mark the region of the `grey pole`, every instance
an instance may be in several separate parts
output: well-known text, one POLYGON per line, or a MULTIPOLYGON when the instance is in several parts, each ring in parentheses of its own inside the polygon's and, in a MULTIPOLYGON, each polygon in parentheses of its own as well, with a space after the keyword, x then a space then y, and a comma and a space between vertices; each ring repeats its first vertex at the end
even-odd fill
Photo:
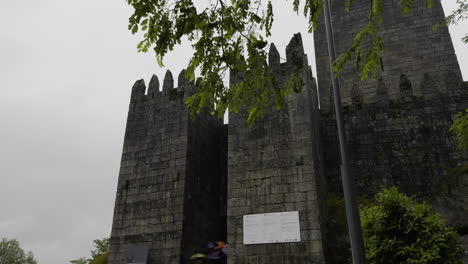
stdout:
POLYGON ((330 68, 332 84, 334 96, 334 101, 340 148, 341 156, 341 173, 346 209, 348 227, 351 244, 352 255, 354 264, 365 264, 364 249, 361 225, 360 220, 359 208, 357 203, 355 187, 355 181, 352 174, 349 171, 348 159, 346 145, 346 139, 341 110, 341 102, 339 84, 338 80, 335 76, 332 68, 335 64, 336 59, 335 48, 331 18, 331 12, 329 4, 329 0, 324 0, 324 11, 325 25, 328 44, 328 49, 330 64, 330 68))

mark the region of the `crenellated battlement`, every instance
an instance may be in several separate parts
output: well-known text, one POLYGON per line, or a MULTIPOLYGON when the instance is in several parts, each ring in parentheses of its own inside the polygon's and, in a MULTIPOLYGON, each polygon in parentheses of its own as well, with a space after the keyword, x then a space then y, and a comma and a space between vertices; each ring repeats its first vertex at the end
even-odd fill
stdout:
MULTIPOLYGON (((313 103, 314 108, 318 109, 318 96, 317 92, 316 81, 312 73, 312 69, 308 61, 308 57, 304 50, 301 34, 297 33, 292 37, 285 50, 286 57, 283 62, 277 49, 273 42, 271 45, 268 54, 268 64, 275 78, 279 83, 280 86, 284 85, 287 80, 292 76, 297 74, 304 80, 304 88, 310 92, 310 96, 313 103)), ((291 95, 291 99, 298 95, 291 95)))
POLYGON ((271 45, 268 54, 268 64, 279 87, 283 86, 290 77, 299 75, 303 80, 304 87, 296 93, 292 92, 284 102, 282 108, 278 110, 271 105, 263 118, 259 118, 251 126, 246 123, 247 114, 245 110, 229 116, 228 135, 228 143, 227 186, 228 190, 227 240, 239 254, 230 256, 228 263, 274 263, 278 264, 295 263, 325 263, 324 254, 324 226, 322 220, 325 215, 320 202, 325 200, 321 187, 323 183, 320 171, 322 167, 320 155, 321 151, 320 144, 318 109, 316 86, 303 48, 301 34, 295 34, 286 48, 286 59, 282 60, 275 44, 271 45), (251 245, 245 244, 242 235, 242 224, 244 215, 288 211, 298 211, 300 216, 301 242, 289 244, 286 251, 283 243, 251 245))
POLYGON ((226 240, 223 236, 225 208, 217 205, 206 206, 217 197, 221 200, 225 195, 219 187, 225 179, 225 156, 223 152, 225 141, 223 121, 206 113, 201 114, 192 119, 183 100, 193 93, 195 83, 187 80, 183 69, 178 76, 176 88, 172 71, 167 71, 162 82, 153 74, 147 87, 143 79, 136 81, 132 88, 122 156, 114 215, 109 263, 126 263, 126 250, 131 245, 136 244, 150 246, 149 259, 157 259, 162 263, 179 263, 188 258, 199 241, 208 241, 216 236, 218 240, 226 240), (204 218, 198 217, 195 213, 201 212, 204 218))
POLYGON ((162 90, 160 90, 160 85, 159 78, 155 75, 152 76, 147 88, 144 79, 137 80, 132 88, 131 95, 131 103, 133 103, 158 100, 158 98, 163 98, 168 97, 172 100, 176 100, 185 98, 193 93, 195 87, 195 83, 188 80, 185 76, 186 71, 185 69, 180 72, 178 79, 178 86, 174 88, 174 79, 171 71, 167 70, 166 74, 165 74, 162 86, 162 90))
POLYGON ((307 71, 310 67, 307 56, 304 51, 302 39, 301 34, 297 32, 292 38, 288 44, 285 50, 286 58, 281 61, 282 59, 274 43, 271 43, 270 48, 268 54, 268 64, 277 79, 284 79, 284 77, 288 77, 292 74, 297 73, 305 74, 303 77, 313 77, 307 71))
MULTIPOLYGON (((423 96, 427 98, 436 97, 439 91, 443 94, 452 92, 451 88, 446 86, 448 75, 460 80, 461 72, 447 26, 436 31, 432 30, 432 25, 444 20, 445 16, 440 1, 434 1, 434 8, 417 8, 404 17, 401 12, 401 8, 397 0, 384 1, 384 17, 381 29, 384 45, 384 49, 380 57, 381 69, 376 80, 361 80, 361 73, 356 70, 354 63, 347 63, 340 73, 340 88, 343 105, 351 105, 356 91, 359 90, 364 104, 379 101, 383 98, 376 99, 376 88, 384 82, 390 100, 398 100, 403 92, 403 97, 408 96, 409 89, 400 89, 401 78, 403 74, 411 84, 414 96, 423 96)), ((347 51, 352 44, 355 34, 367 24, 367 20, 361 18, 366 17, 371 7, 367 0, 355 0, 349 11, 345 12, 342 3, 331 6, 335 42, 336 54, 342 54, 347 51)), ((333 111, 333 106, 329 104, 331 93, 331 78, 325 28, 323 18, 321 18, 314 35, 318 82, 322 111, 333 111)), ((364 45, 364 54, 369 47, 364 45)))
MULTIPOLYGON (((273 245, 259 245, 259 252, 268 252, 268 256, 249 251, 242 238, 242 217, 247 214, 293 211, 300 211, 301 244, 290 245, 291 252, 307 252, 299 258, 296 253, 286 256, 287 262, 325 263, 325 247, 333 251, 333 243, 327 245, 327 239, 334 240, 332 232, 326 232, 325 211, 327 194, 340 195, 340 158, 332 93, 322 86, 319 105, 317 86, 304 50, 300 34, 295 34, 285 49, 286 59, 282 58, 275 45, 271 44, 268 54, 268 65, 280 87, 294 74, 303 78, 304 86, 300 92, 290 94, 281 110, 270 110, 250 127, 246 122, 246 111, 230 115, 229 127, 223 126, 222 121, 205 112, 191 120, 184 99, 191 95, 202 79, 187 81, 184 69, 177 75, 177 87, 172 72, 167 70, 162 83, 155 74, 146 86, 144 79, 136 81, 132 88, 119 180, 111 239, 110 264, 125 262, 126 248, 136 244, 149 246, 149 259, 176 264, 189 257, 202 241, 219 240, 228 241, 242 254, 230 257, 232 263, 249 262, 276 262, 279 256, 286 257, 281 243, 273 245)), ((383 74, 376 80, 362 82, 344 79, 343 116, 351 169, 361 196, 375 193, 383 186, 398 186, 401 191, 422 199, 428 197, 443 185, 448 171, 468 158, 457 151, 455 138, 448 131, 454 114, 468 107, 468 83, 463 83, 457 71, 433 71, 428 67, 426 71, 395 74, 391 76, 383 74)), ((464 223, 464 216, 448 215, 450 223, 464 223)), ((231 85, 239 75, 231 73, 231 85)), ((457 203, 453 203, 457 211, 462 211, 457 203)))
MULTIPOLYGON (((375 82, 376 86, 373 94, 367 94, 366 100, 363 95, 363 90, 358 84, 352 87, 350 93, 350 101, 344 103, 342 109, 343 116, 350 154, 350 161, 356 176, 358 186, 361 194, 373 194, 383 186, 397 185, 401 190, 422 199, 431 195, 445 180, 447 171, 467 159, 457 151, 455 138, 449 132, 453 116, 468 107, 468 87, 455 72, 447 72, 443 75, 429 71, 411 78, 404 74, 400 75, 396 85, 380 77, 375 82)), ((327 179, 332 192, 340 192, 339 175, 339 160, 333 156, 338 151, 333 96, 329 94, 329 104, 331 109, 321 109, 321 134, 325 145, 329 146, 329 151, 325 152, 326 160, 334 160, 327 167, 327 179)))
MULTIPOLYGON (((185 77, 186 71, 184 68, 179 74, 177 80, 177 86, 175 87, 174 77, 171 71, 167 70, 162 83, 162 89, 159 89, 161 85, 159 79, 156 75, 152 75, 147 88, 144 79, 137 80, 132 88, 131 95, 131 103, 152 101, 169 96, 173 100, 186 98, 192 94, 201 81, 201 77, 196 78, 195 82, 191 82, 185 77)), ((297 33, 292 38, 286 48, 286 57, 282 63, 280 55, 274 43, 271 44, 268 55, 268 65, 281 85, 293 74, 298 74, 303 77, 308 86, 315 86, 315 79, 312 75, 312 71, 308 61, 308 57, 304 52, 301 34, 297 33)), ((313 95, 316 97, 315 90, 313 95)), ((231 74, 231 82, 233 77, 231 74)))
MULTIPOLYGON (((416 78, 420 80, 418 90, 413 83, 405 74, 400 74, 399 83, 395 85, 384 80, 381 76, 375 82, 375 90, 364 97, 360 84, 356 83, 352 86, 349 96, 351 100, 342 102, 345 108, 378 107, 386 106, 389 104, 403 104, 416 101, 420 103, 429 105, 434 104, 434 102, 459 100, 461 98, 468 98, 468 90, 461 79, 454 72, 447 72, 441 79, 438 73, 427 72, 416 78)), ((327 98, 329 107, 320 109, 322 113, 334 112, 334 108, 333 93, 329 93, 327 98)), ((321 102, 325 101, 324 95, 321 95, 321 102)))
MULTIPOLYGON (((132 88, 112 228, 109 264, 126 263, 127 249, 136 246, 148 249, 148 263, 183 264, 204 241, 228 241, 236 251, 229 256, 228 263, 343 263, 348 259, 339 246, 339 236, 333 226, 328 230, 327 195, 339 197, 342 193, 340 174, 341 161, 324 26, 321 21, 314 36, 318 79, 318 89, 304 50, 301 35, 296 33, 287 45, 283 59, 273 43, 269 48, 267 63, 279 87, 283 87, 290 77, 298 75, 303 78, 303 89, 288 96, 280 110, 271 108, 251 126, 246 123, 248 112, 243 109, 229 116, 229 126, 206 111, 191 119, 184 100, 194 93, 201 80, 187 81, 184 69, 177 75, 177 87, 172 72, 167 71, 162 81, 154 74, 146 86, 144 79, 136 81, 132 88), (299 211, 300 242, 245 245, 243 238, 243 219, 245 215, 299 211)), ((448 31, 444 28, 434 33, 430 25, 445 19, 439 0, 433 9, 421 8, 405 17, 396 16, 402 12, 397 0, 384 2, 383 36, 386 44, 382 60, 382 69, 376 80, 362 81, 352 66, 346 66, 340 76, 343 119, 351 173, 355 178, 359 196, 364 197, 380 191, 382 186, 397 186, 403 192, 419 199, 436 198, 447 188, 451 192, 441 201, 442 214, 449 224, 467 227, 466 184, 449 185, 448 171, 468 161, 468 156, 457 149, 456 137, 449 132, 455 114, 468 108, 468 82, 463 83, 448 31)), ((351 34, 368 22, 356 18, 366 17, 369 6, 368 0, 356 0, 349 13, 339 4, 331 6, 338 54, 346 51, 353 39, 351 34)), ((241 74, 230 72, 230 85, 239 80, 241 74)))

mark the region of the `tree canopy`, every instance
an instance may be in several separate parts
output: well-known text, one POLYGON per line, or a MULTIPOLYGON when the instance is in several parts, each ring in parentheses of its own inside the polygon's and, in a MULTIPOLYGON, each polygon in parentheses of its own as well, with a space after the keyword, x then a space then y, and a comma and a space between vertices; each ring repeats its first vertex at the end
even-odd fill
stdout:
MULTIPOLYGON (((461 112, 456 114, 454 117, 454 121, 450 128, 450 132, 451 132, 457 137, 459 149, 464 151, 468 151, 468 109, 465 109, 465 113, 461 112)), ((465 163, 450 170, 448 175, 451 177, 455 177, 457 178, 464 175, 468 173, 468 164, 465 163)))
POLYGON ((412 263, 415 264, 462 264, 458 257, 462 254, 461 238, 452 228, 445 225, 437 214, 434 213, 427 204, 419 204, 415 202, 410 198, 398 192, 397 188, 393 187, 383 191, 375 196, 375 200, 373 204, 364 207, 361 211, 361 216, 367 263, 372 264, 412 263))
POLYGON ((94 248, 95 249, 90 251, 91 257, 89 258, 83 257, 75 260, 71 260, 70 263, 75 264, 106 264, 109 253, 109 249, 110 243, 109 238, 104 238, 102 239, 97 239, 93 241, 94 248))
MULTIPOLYGON (((461 22, 467 19, 468 19, 468 1, 466 0, 456 0, 457 5, 458 3, 458 8, 449 15, 446 20, 446 24, 451 25, 456 25, 461 22)), ((468 44, 468 33, 466 33, 462 40, 465 44, 468 44)))
POLYGON ((30 251, 26 253, 21 247, 19 242, 15 239, 10 239, 2 238, 0 245, 0 264, 37 264, 37 262, 34 258, 33 253, 30 251))
POLYGON ((465 113, 460 112, 454 116, 454 122, 451 127, 450 130, 452 133, 456 135, 459 143, 459 148, 468 151, 468 108, 467 110, 466 108, 465 113))
MULTIPOLYGON (((283 87, 278 87, 266 64, 266 50, 274 19, 274 5, 271 0, 208 0, 208 7, 197 7, 193 0, 126 0, 135 9, 129 20, 129 28, 133 34, 142 33, 143 38, 136 48, 141 52, 147 52, 152 49, 155 53, 158 63, 162 66, 165 55, 183 41, 191 42, 194 52, 186 69, 186 76, 190 81, 194 80, 196 71, 200 71, 202 79, 196 91, 186 102, 192 113, 203 111, 207 106, 213 114, 223 115, 225 111, 238 112, 241 106, 247 106, 249 110, 248 122, 252 122, 258 117, 264 114, 268 105, 273 101, 277 109, 281 107, 290 92, 297 91, 301 82, 291 80, 283 87), (243 73, 239 81, 227 88, 223 82, 228 70, 243 73)), ((383 0, 372 0, 367 25, 357 33, 350 48, 337 59, 334 71, 339 72, 349 60, 354 60, 358 70, 362 72, 361 78, 375 77, 377 72, 381 69, 380 58, 384 47, 382 35, 379 29, 382 22, 383 0), (364 42, 372 44, 368 49, 363 48, 364 42)), ((290 5, 296 13, 300 12, 307 18, 309 33, 314 30, 323 12, 324 0, 293 0, 290 5)), ((413 7, 424 5, 430 8, 434 5, 434 0, 415 1, 411 0, 398 0, 403 15, 409 13, 413 7)), ((460 12, 453 15, 446 23, 453 23, 466 16, 467 0, 456 0, 460 5, 460 12)), ((344 0, 344 8, 348 11, 355 0, 344 0)))

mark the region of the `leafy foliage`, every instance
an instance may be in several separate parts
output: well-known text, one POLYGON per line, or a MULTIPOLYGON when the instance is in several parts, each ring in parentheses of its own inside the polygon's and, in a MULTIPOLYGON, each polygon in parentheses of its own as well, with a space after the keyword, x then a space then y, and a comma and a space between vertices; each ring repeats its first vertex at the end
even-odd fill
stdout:
MULTIPOLYGON (((460 112, 454 116, 454 121, 452 125, 449 130, 451 132, 457 136, 459 148, 463 150, 468 151, 468 109, 466 109, 464 113, 460 112)), ((461 176, 468 173, 468 164, 463 164, 459 166, 450 170, 447 176, 451 179, 456 179, 452 182, 458 183, 460 179, 460 175, 461 176)))
POLYGON ((466 108, 465 113, 461 113, 456 114, 454 118, 454 122, 450 128, 450 132, 454 133, 457 137, 459 142, 459 145, 460 149, 464 149, 464 150, 468 151, 468 108, 467 110, 466 108))
MULTIPOLYGON (((468 0, 456 0, 457 5, 458 3, 458 8, 449 15, 446 20, 446 24, 451 25, 455 25, 467 19, 468 19, 468 0)), ((461 39, 464 43, 468 44, 468 33, 461 39)))
POLYGON ((15 239, 10 239, 2 238, 2 241, 0 243, 0 264, 38 264, 30 250, 27 254, 20 246, 20 243, 15 239))
POLYGON ((192 113, 204 111, 205 106, 209 106, 212 113, 222 116, 228 108, 233 112, 237 112, 242 105, 250 105, 249 120, 253 120, 262 114, 271 95, 271 90, 267 89, 271 74, 266 66, 266 49, 267 43, 263 37, 270 35, 270 31, 273 20, 273 6, 269 0, 266 8, 262 8, 262 0, 234 0, 229 4, 222 0, 216 1, 209 7, 199 11, 191 0, 185 0, 163 1, 127 0, 134 8, 135 12, 130 18, 129 28, 134 34, 140 30, 144 32, 143 39, 138 46, 139 52, 147 52, 152 46, 160 65, 162 65, 163 57, 186 37, 193 44, 194 52, 186 71, 186 77, 192 82, 195 77, 195 71, 199 70, 203 77, 195 94, 186 101, 192 113), (244 73, 238 76, 241 80, 229 89, 225 88, 223 81, 228 69, 244 73))
POLYGON ((110 242, 109 238, 105 238, 101 239, 97 239, 93 241, 93 242, 95 249, 90 252, 91 254, 91 258, 87 258, 83 257, 79 259, 69 261, 71 262, 69 263, 76 264, 106 264, 109 253, 109 250, 110 242))
POLYGON ((78 259, 74 260, 71 260, 70 263, 75 264, 87 264, 89 263, 87 259, 83 257, 83 258, 78 259))
MULTIPOLYGON (((266 49, 274 20, 274 7, 271 0, 208 0, 209 6, 205 8, 197 8, 193 0, 125 0, 135 9, 129 20, 129 29, 134 34, 141 32, 143 38, 136 48, 141 52, 154 51, 159 64, 163 65, 164 56, 178 44, 187 40, 193 45, 194 53, 186 70, 186 76, 191 82, 195 79, 195 70, 201 73, 202 79, 196 93, 185 102, 193 113, 199 113, 208 107, 212 114, 223 116, 225 111, 238 112, 242 106, 247 106, 249 111, 248 122, 252 123, 257 118, 263 115, 268 105, 273 101, 277 109, 283 105, 285 99, 291 92, 300 90, 301 82, 296 75, 282 87, 278 87, 277 83, 266 64, 266 49), (229 87, 225 86, 223 82, 228 70, 235 73, 239 81, 229 87)), ((380 28, 382 22, 383 0, 371 0, 371 10, 368 16, 369 23, 357 33, 350 49, 339 57, 334 68, 335 72, 339 72, 349 60, 355 59, 356 68, 362 71, 361 78, 374 78, 381 67, 380 57, 383 51, 383 43, 380 28)), ((298 13, 303 6, 302 14, 307 18, 310 33, 315 29, 324 7, 324 0, 292 0, 292 9, 298 13)), ((407 14, 414 7, 423 4, 412 0, 398 0, 403 14, 407 14)), ((348 12, 354 0, 345 0, 345 8, 348 12)), ((428 7, 432 7, 435 0, 423 0, 428 7)))
POLYGON ((107 264, 107 261, 109 253, 108 251, 106 252, 101 255, 96 256, 90 264, 107 264))
POLYGON ((361 216, 366 254, 367 263, 371 264, 400 263, 425 264, 449 264, 462 263, 457 259, 462 250, 459 235, 450 227, 445 226, 439 216, 433 212, 427 204, 419 204, 401 193, 394 187, 384 190, 375 196, 375 205, 364 207, 361 212, 361 216))

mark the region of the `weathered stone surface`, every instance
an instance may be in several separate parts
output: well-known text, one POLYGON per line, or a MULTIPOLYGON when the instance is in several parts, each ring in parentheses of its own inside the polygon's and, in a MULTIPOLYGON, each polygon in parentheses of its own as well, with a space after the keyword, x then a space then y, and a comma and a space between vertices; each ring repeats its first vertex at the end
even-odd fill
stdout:
MULTIPOLYGON (((360 73, 355 71, 353 63, 344 68, 340 75, 340 85, 344 108, 343 112, 352 172, 356 178, 360 196, 369 196, 380 190, 382 186, 398 186, 401 191, 418 199, 429 201, 448 223, 455 226, 465 235, 468 225, 468 208, 467 177, 461 180, 454 180, 448 174, 449 170, 468 161, 468 156, 456 148, 456 138, 448 132, 454 114, 468 108, 468 88, 463 86, 460 70, 448 29, 444 27, 437 31, 432 31, 432 26, 445 18, 440 1, 435 1, 435 5, 432 9, 425 6, 414 7, 408 15, 402 16, 397 0, 384 1, 383 22, 384 53, 382 55, 382 70, 375 80, 360 81, 360 73)), ((340 197, 342 192, 339 168, 340 160, 336 123, 331 88, 328 53, 324 24, 322 18, 314 35, 319 93, 321 110, 321 134, 324 147, 325 170, 329 194, 340 197)), ((354 36, 368 21, 367 16, 370 6, 367 0, 356 0, 351 6, 350 12, 345 12, 342 4, 332 5, 332 16, 337 54, 341 54, 349 48, 354 36)))
POLYGON ((187 95, 185 88, 190 89, 190 83, 183 88, 172 89, 172 76, 169 71, 165 79, 165 91, 159 92, 156 76, 152 78, 148 95, 145 95, 145 86, 143 80, 138 81, 133 88, 125 135, 111 237, 109 264, 125 264, 125 252, 129 245, 146 245, 150 247, 150 263, 179 264, 189 256, 204 240, 225 240, 225 190, 219 187, 225 185, 225 147, 222 121, 204 114, 191 121, 183 100, 187 95))
MULTIPOLYGON (((270 46, 268 63, 279 84, 283 85, 289 76, 297 73, 303 78, 305 85, 302 91, 289 97, 283 109, 270 111, 252 126, 246 124, 246 110, 230 117, 229 129, 205 113, 191 121, 183 102, 195 89, 194 84, 185 79, 183 71, 178 77, 179 88, 174 89, 173 75, 168 70, 163 82, 163 91, 159 92, 159 80, 154 76, 149 84, 147 96, 144 80, 137 81, 133 86, 122 157, 111 238, 110 264, 123 264, 126 246, 142 244, 150 246, 150 263, 181 263, 204 242, 212 240, 226 240, 233 246, 228 264, 298 263, 334 263, 336 255, 342 255, 328 240, 336 241, 333 231, 326 228, 327 212, 326 207, 327 195, 341 196, 340 159, 326 45, 323 25, 319 25, 315 37, 320 99, 303 49, 301 36, 296 34, 286 48, 287 61, 282 63, 275 45, 270 46), (258 245, 243 245, 242 217, 247 214, 299 211, 302 242, 258 245)), ((410 15, 401 18, 397 0, 384 2, 384 26, 385 52, 382 57, 383 71, 376 80, 359 81, 359 75, 348 67, 340 74, 344 105, 343 113, 352 173, 356 178, 360 197, 380 191, 382 186, 398 186, 400 190, 420 200, 429 200, 447 222, 455 226, 465 235, 468 227, 467 176, 460 180, 448 177, 448 170, 468 161, 468 156, 456 148, 456 138, 448 132, 454 114, 468 108, 468 84, 463 82, 447 28, 434 32, 430 27, 445 17, 438 0, 434 8, 416 7, 410 15)), ((345 13, 340 5, 333 5, 335 36, 338 54, 344 51, 352 41, 352 36, 366 23, 369 4, 367 0, 355 0, 350 13, 345 13)), ((231 85, 241 74, 231 73, 231 85)))
POLYGON ((269 52, 268 56, 269 66, 272 67, 278 66, 279 68, 280 62, 280 55, 274 43, 273 42, 270 46, 269 52))
MULTIPOLYGON (((284 108, 279 111, 270 110, 267 115, 250 126, 246 124, 247 111, 230 116, 228 142, 228 223, 227 227, 228 241, 234 249, 234 253, 229 258, 228 263, 273 263, 277 264, 296 263, 325 263, 324 249, 322 231, 323 233, 321 202, 323 198, 320 174, 320 156, 318 122, 318 111, 315 87, 308 65, 304 65, 304 54, 300 35, 295 35, 287 49, 288 61, 282 65, 283 74, 275 75, 282 86, 286 79, 298 70, 305 82, 304 91, 290 96, 284 108), (243 245, 243 215, 276 212, 299 211, 301 231, 301 243, 288 243, 249 245, 243 245)), ((276 65, 278 60, 274 46, 270 52, 270 65, 276 65)))
POLYGON ((137 101, 142 100, 143 97, 144 99, 146 88, 146 87, 145 83, 143 79, 136 81, 132 88, 131 97, 132 100, 137 101))
MULTIPOLYGON (((390 98, 398 98, 398 85, 400 77, 403 73, 411 82, 417 96, 423 93, 420 89, 425 73, 429 72, 434 79, 441 80, 449 72, 461 79, 461 73, 450 36, 447 28, 443 27, 436 31, 432 30, 432 26, 443 21, 445 17, 440 0, 434 1, 436 5, 432 8, 428 8, 424 5, 414 6, 409 14, 403 16, 397 0, 386 0, 383 6, 383 25, 378 29, 383 31, 384 49, 381 60, 383 70, 380 74, 389 89, 390 98)), ((345 11, 341 2, 331 5, 336 52, 338 56, 348 50, 356 33, 367 24, 370 5, 368 0, 355 0, 351 6, 349 12, 345 11)), ((321 104, 321 108, 325 111, 330 111, 334 108, 329 102, 328 97, 331 92, 331 83, 329 67, 328 51, 324 24, 322 15, 314 35, 318 83, 321 104)), ((359 81, 359 86, 364 102, 370 102, 377 86, 377 80, 360 81, 360 73, 356 72, 352 62, 340 73, 340 85, 344 105, 350 105, 352 94, 351 90, 356 81, 359 81)), ((439 87, 440 91, 445 88, 439 87)))
POLYGON ((174 83, 173 76, 170 70, 167 70, 167 71, 164 78, 163 85, 163 91, 169 91, 169 90, 174 88, 174 83))
MULTIPOLYGON (((442 94, 429 100, 428 97, 411 96, 393 100, 378 100, 373 103, 366 103, 357 108, 354 104, 343 108, 351 171, 355 175, 359 197, 368 197, 385 187, 396 186, 403 192, 419 200, 428 201, 447 223, 455 227, 462 235, 466 235, 468 224, 468 177, 464 175, 453 177, 448 172, 459 165, 468 163, 468 156, 457 148, 456 138, 448 131, 454 115, 468 107, 468 88, 457 92, 457 96, 442 94)), ((324 112, 321 117, 321 132, 322 142, 325 147, 324 156, 326 177, 328 192, 331 196, 342 197, 342 186, 339 168, 340 161, 338 140, 335 116, 333 112, 324 112)), ((335 235, 332 230, 328 239, 333 241, 335 235)), ((331 254, 332 257, 341 255, 331 254)))
POLYGON ((147 94, 152 97, 157 94, 159 93, 159 87, 160 85, 158 77, 155 75, 153 75, 149 83, 148 92, 147 94))
MULTIPOLYGON (((372 194, 379 190, 381 186, 397 185, 406 193, 422 198, 429 198, 443 182, 448 170, 465 161, 467 157, 456 148, 456 139, 448 130, 452 122, 452 118, 456 113, 468 108, 468 90, 455 97, 446 94, 430 100, 419 96, 407 96, 401 99, 389 100, 384 104, 380 101, 364 104, 361 108, 357 108, 352 105, 343 107, 344 119, 353 171, 357 179, 361 194, 372 194)), ((328 146, 325 155, 328 185, 334 193, 340 192, 341 186, 339 182, 339 151, 336 132, 336 124, 334 113, 322 113, 321 132, 323 143, 328 146)))
POLYGON ((186 71, 185 69, 183 70, 179 73, 178 80, 178 86, 181 87, 190 86, 191 84, 187 78, 185 77, 186 71))

